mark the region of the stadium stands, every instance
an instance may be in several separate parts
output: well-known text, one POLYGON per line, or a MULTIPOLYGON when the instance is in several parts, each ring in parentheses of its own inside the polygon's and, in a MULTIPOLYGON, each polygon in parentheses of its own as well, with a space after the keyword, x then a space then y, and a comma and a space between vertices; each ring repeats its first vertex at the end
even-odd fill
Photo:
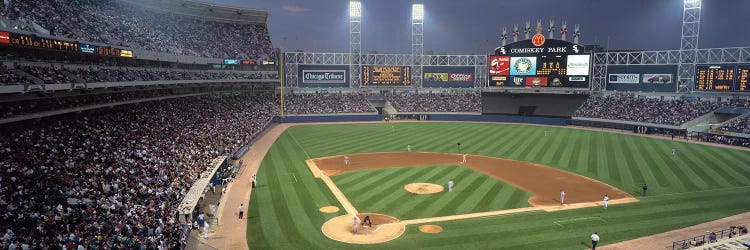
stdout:
POLYGON ((750 134, 750 117, 746 115, 745 116, 739 117, 722 125, 722 126, 718 128, 720 130, 739 133, 750 134))
MULTIPOLYGON (((92 67, 69 65, 62 67, 53 67, 46 65, 34 65, 32 66, 21 66, 16 69, 27 73, 32 77, 41 80, 46 84, 84 83, 97 82, 118 82, 141 81, 178 80, 214 80, 237 79, 278 79, 278 74, 266 74, 258 72, 246 71, 210 71, 188 70, 148 69, 143 68, 101 67, 92 67)), ((33 80, 29 77, 18 76, 18 72, 14 72, 5 68, 0 76, 0 85, 21 84, 26 84, 33 83, 33 80)))
POLYGON ((86 41, 184 55, 215 58, 227 58, 258 59, 265 56, 276 58, 265 24, 235 24, 227 22, 215 22, 173 13, 165 13, 138 7, 115 0, 10 0, 5 18, 32 20, 50 32, 50 34, 86 41))
POLYGON ((350 94, 342 94, 316 93, 314 94, 294 94, 286 95, 284 100, 285 106, 285 113, 290 114, 319 114, 342 113, 361 113, 376 112, 374 108, 368 103, 366 95, 354 93, 350 94))
POLYGON ((5 128, 0 136, 0 168, 4 172, 0 179, 0 232, 4 232, 0 248, 6 249, 11 244, 36 249, 71 249, 77 246, 91 249, 178 249, 185 239, 180 225, 175 220, 176 208, 186 190, 214 158, 220 155, 227 155, 249 141, 268 125, 277 107, 276 97, 243 94, 231 96, 207 96, 184 98, 122 106, 89 112, 53 121, 37 121, 5 128))
POLYGON ((686 122, 719 108, 720 104, 715 102, 677 99, 664 100, 653 98, 638 97, 632 94, 623 94, 600 97, 601 96, 592 96, 577 110, 574 116, 581 117, 631 121, 678 126, 686 122))
POLYGON ((481 112, 481 97, 478 93, 463 93, 447 94, 443 93, 437 94, 396 94, 387 96, 387 98, 397 111, 402 112, 481 112))

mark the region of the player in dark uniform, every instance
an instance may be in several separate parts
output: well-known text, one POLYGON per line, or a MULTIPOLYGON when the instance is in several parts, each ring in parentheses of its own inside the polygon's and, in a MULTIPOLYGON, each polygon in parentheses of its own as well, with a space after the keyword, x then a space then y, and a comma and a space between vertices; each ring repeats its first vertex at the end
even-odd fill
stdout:
POLYGON ((363 225, 364 226, 366 222, 370 228, 372 225, 372 223, 369 215, 366 215, 363 220, 361 225, 363 225))

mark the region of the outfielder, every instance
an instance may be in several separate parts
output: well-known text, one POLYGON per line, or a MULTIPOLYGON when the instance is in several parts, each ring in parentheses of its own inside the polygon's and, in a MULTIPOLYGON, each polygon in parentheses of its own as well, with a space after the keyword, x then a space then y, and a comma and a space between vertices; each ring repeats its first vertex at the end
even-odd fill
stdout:
POLYGON ((674 148, 672 148, 672 155, 673 157, 676 156, 676 149, 674 148))
POLYGON ((452 191, 454 184, 453 180, 449 180, 448 185, 449 192, 453 192, 452 191))
POLYGON ((344 158, 344 163, 347 167, 349 164, 349 158, 348 156, 344 156, 343 160, 344 158))
POLYGON ((412 151, 412 145, 408 144, 410 145, 407 145, 407 151, 410 152, 412 151))
POLYGON ((608 205, 608 201, 609 201, 608 195, 605 194, 603 201, 603 208, 606 209, 608 205))
POLYGON ((548 136, 548 132, 546 129, 544 132, 544 137, 547 137, 548 136))

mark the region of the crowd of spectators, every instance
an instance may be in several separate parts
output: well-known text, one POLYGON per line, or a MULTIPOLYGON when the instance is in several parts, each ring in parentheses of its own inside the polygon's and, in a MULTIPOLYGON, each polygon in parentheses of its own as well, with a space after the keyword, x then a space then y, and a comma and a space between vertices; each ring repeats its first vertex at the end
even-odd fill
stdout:
POLYGON ((623 95, 599 96, 591 96, 576 112, 574 116, 578 117, 582 117, 640 122, 678 126, 686 122, 719 108, 721 105, 715 102, 708 101, 677 99, 662 100, 662 99, 639 97, 632 94, 621 94, 623 95))
POLYGON ((265 24, 243 24, 210 21, 196 17, 171 13, 167 10, 161 11, 152 10, 114 0, 9 0, 8 11, 3 14, 12 19, 26 19, 31 20, 48 30, 52 34, 87 41, 176 54, 204 57, 221 58, 260 59, 265 56, 275 58, 269 34, 265 24))
MULTIPOLYGON (((58 67, 35 65, 33 66, 21 66, 16 69, 25 72, 47 84, 89 83, 94 82, 117 82, 140 81, 181 80, 215 80, 238 79, 278 79, 278 74, 274 73, 265 73, 250 71, 209 71, 187 70, 148 69, 140 68, 84 68, 58 67)), ((19 75, 6 68, 0 76, 0 85, 25 84, 34 83, 31 79, 26 78, 19 75)))
POLYGON ((86 94, 56 97, 38 98, 29 100, 25 100, 0 103, 0 119, 5 118, 48 111, 67 109, 77 107, 81 107, 89 105, 104 104, 133 100, 173 95, 175 94, 169 89, 156 89, 158 90, 136 91, 122 92, 102 94, 86 94))
POLYGON ((723 124, 722 126, 718 128, 720 130, 732 132, 750 134, 750 117, 746 115, 744 116, 738 117, 728 122, 723 124))
POLYGON ((475 93, 442 93, 434 94, 430 93, 410 94, 395 94, 387 96, 388 100, 398 112, 481 112, 481 97, 479 93, 475 93))
POLYGON ((319 114, 342 113, 358 113, 377 112, 370 104, 367 99, 367 95, 358 93, 346 93, 342 94, 324 93, 314 93, 309 94, 289 94, 284 97, 284 109, 286 114, 319 114))
POLYGON ((205 96, 184 98, 129 105, 83 113, 53 121, 35 121, 30 125, 5 128, 0 136, 0 218, 0 249, 15 247, 29 249, 178 249, 185 240, 184 232, 177 219, 177 206, 198 175, 217 157, 228 154, 250 140, 268 125, 278 105, 275 97, 240 94, 229 96, 205 96))

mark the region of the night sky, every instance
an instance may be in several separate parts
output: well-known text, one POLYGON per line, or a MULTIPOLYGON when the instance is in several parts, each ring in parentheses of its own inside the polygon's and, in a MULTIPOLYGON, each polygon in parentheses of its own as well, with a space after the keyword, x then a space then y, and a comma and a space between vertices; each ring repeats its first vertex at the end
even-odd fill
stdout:
MULTIPOLYGON (((498 46, 502 27, 508 27, 508 34, 512 31, 513 24, 517 23, 522 31, 526 21, 532 21, 532 31, 538 19, 542 19, 545 37, 549 19, 554 19, 558 31, 562 20, 567 21, 570 41, 574 24, 580 24, 582 31, 581 44, 599 44, 612 49, 641 49, 650 50, 679 49, 683 6, 683 0, 567 0, 563 1, 545 0, 430 0, 416 1, 394 0, 362 0, 363 10, 363 52, 395 53, 410 53, 411 3, 425 3, 424 51, 445 54, 485 53, 498 46)), ((201 0, 217 4, 269 10, 269 30, 275 47, 280 47, 288 51, 298 49, 317 52, 348 52, 348 0, 201 0)), ((750 0, 703 0, 699 48, 750 46, 750 0)))

